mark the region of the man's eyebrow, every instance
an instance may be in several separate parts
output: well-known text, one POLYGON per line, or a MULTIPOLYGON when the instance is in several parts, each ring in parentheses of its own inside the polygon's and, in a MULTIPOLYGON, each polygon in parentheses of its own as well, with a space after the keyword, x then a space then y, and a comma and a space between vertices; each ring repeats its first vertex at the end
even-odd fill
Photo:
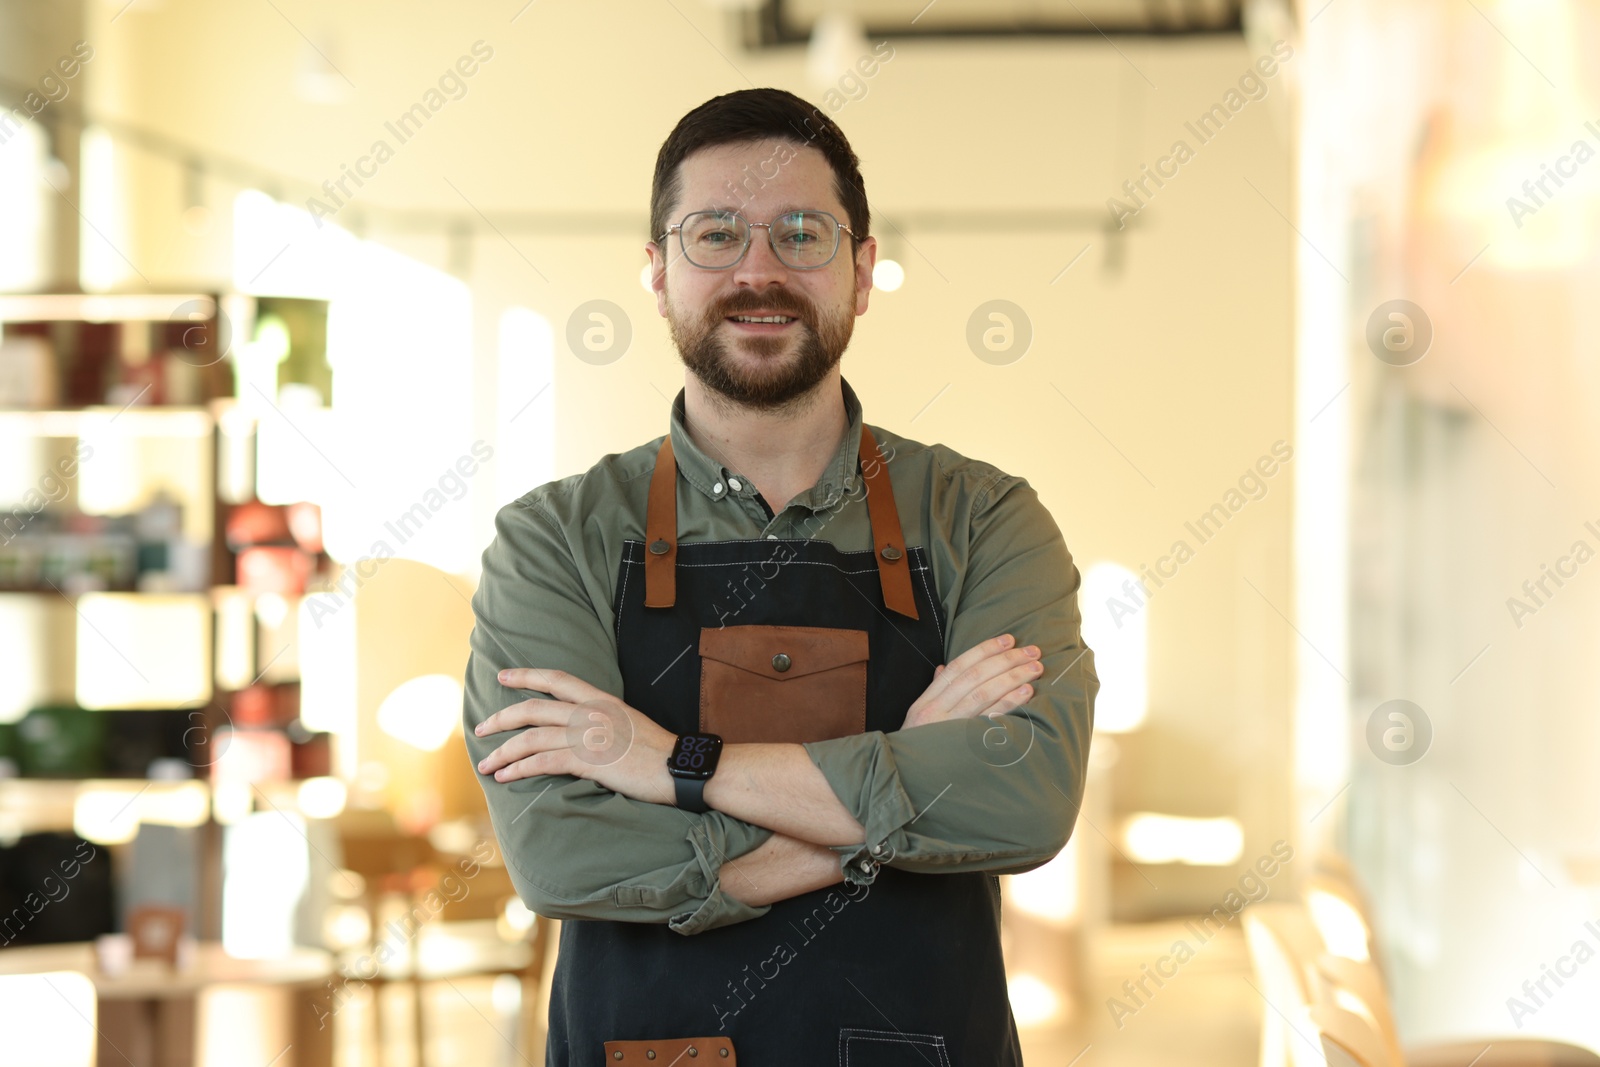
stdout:
MULTIPOLYGON (((774 217, 796 211, 810 213, 826 212, 830 214, 835 214, 830 209, 794 204, 779 204, 771 211, 774 217)), ((719 203, 699 210, 727 213, 749 214, 742 208, 737 206, 730 206, 725 203, 719 203)))

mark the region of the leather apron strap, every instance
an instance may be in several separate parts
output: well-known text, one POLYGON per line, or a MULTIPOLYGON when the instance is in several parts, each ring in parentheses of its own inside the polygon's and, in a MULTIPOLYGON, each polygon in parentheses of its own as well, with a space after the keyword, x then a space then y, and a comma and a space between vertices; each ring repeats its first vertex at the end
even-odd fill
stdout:
MULTIPOLYGON (((915 619, 919 617, 912 588, 909 561, 890 476, 877 453, 876 441, 864 423, 857 457, 865 481, 869 520, 874 536, 874 548, 885 605, 894 612, 915 619)), ((670 434, 662 439, 651 480, 646 514, 645 607, 656 608, 673 607, 676 597, 677 514, 676 509, 677 468, 670 434)))
POLYGON ((646 521, 647 551, 644 562, 646 589, 644 605, 651 608, 673 607, 676 597, 676 577, 677 533, 676 491, 677 467, 669 433, 659 448, 650 485, 646 521))
POLYGON ((869 519, 874 538, 874 547, 885 604, 889 609, 913 619, 918 618, 903 533, 886 464, 880 461, 875 440, 867 426, 862 424, 859 454, 860 464, 866 483, 869 519))

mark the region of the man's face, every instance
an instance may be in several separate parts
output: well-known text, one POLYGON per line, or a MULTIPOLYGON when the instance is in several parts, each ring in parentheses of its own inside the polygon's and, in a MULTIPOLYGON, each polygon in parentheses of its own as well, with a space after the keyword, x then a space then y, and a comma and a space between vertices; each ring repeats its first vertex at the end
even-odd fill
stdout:
MULTIPOLYGON (((780 262, 769 243, 765 226, 751 229, 750 247, 736 267, 720 270, 705 270, 686 261, 677 233, 647 247, 659 306, 685 365, 706 387, 745 407, 775 409, 812 389, 836 367, 851 337, 854 317, 865 312, 877 248, 873 238, 857 243, 841 230, 838 254, 824 268, 799 271, 780 262), (736 316, 776 316, 790 317, 782 325, 738 322, 736 316)), ((846 226, 850 222, 833 189, 833 173, 821 151, 793 143, 768 141, 703 149, 687 157, 680 166, 682 193, 668 222, 674 224, 691 211, 732 210, 754 223, 770 222, 780 214, 797 209, 827 211, 846 226)))

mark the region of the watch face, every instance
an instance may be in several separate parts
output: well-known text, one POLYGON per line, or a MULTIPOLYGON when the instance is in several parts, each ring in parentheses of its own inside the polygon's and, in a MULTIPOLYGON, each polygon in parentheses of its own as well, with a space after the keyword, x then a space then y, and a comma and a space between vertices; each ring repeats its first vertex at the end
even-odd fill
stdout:
POLYGON ((720 736, 713 734, 686 734, 679 737, 668 760, 669 772, 678 777, 697 779, 708 779, 712 774, 720 757, 723 741, 720 736))

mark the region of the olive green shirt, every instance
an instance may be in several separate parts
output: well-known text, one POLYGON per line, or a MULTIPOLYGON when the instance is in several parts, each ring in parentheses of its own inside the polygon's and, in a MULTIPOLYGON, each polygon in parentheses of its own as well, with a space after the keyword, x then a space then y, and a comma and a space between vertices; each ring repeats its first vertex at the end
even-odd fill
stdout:
MULTIPOLYGON (((1026 706, 1001 717, 940 722, 889 732, 875 731, 803 745, 838 797, 866 830, 863 843, 835 847, 846 880, 869 884, 883 863, 909 871, 1018 873, 1041 865, 1065 847, 1081 801, 1099 677, 1080 635, 1079 574, 1055 521, 1026 481, 937 444, 925 444, 870 426, 889 473, 907 544, 925 546, 945 615, 945 661, 1002 632, 1040 647, 1044 669, 1026 706)), ((474 725, 508 705, 548 695, 504 688, 496 678, 501 668, 528 667, 562 669, 621 699, 623 692, 614 628, 615 587, 625 539, 644 540, 648 490, 661 437, 626 452, 606 455, 588 471, 539 486, 497 512, 495 538, 484 553, 465 687, 465 738, 473 766, 511 735, 475 736, 474 725)), ((686 935, 762 916, 771 906, 747 906, 721 891, 719 867, 758 848, 773 832, 714 810, 704 814, 626 797, 583 778, 548 774, 504 783, 479 775, 514 886, 530 909, 547 917, 663 923, 686 935)), ((873 546, 862 476, 856 471, 863 410, 848 382, 840 380, 849 425, 822 480, 774 515, 749 482, 701 449, 686 433, 683 391, 674 402, 669 429, 679 468, 677 503, 680 542, 821 536, 841 551, 867 551, 873 546)))

